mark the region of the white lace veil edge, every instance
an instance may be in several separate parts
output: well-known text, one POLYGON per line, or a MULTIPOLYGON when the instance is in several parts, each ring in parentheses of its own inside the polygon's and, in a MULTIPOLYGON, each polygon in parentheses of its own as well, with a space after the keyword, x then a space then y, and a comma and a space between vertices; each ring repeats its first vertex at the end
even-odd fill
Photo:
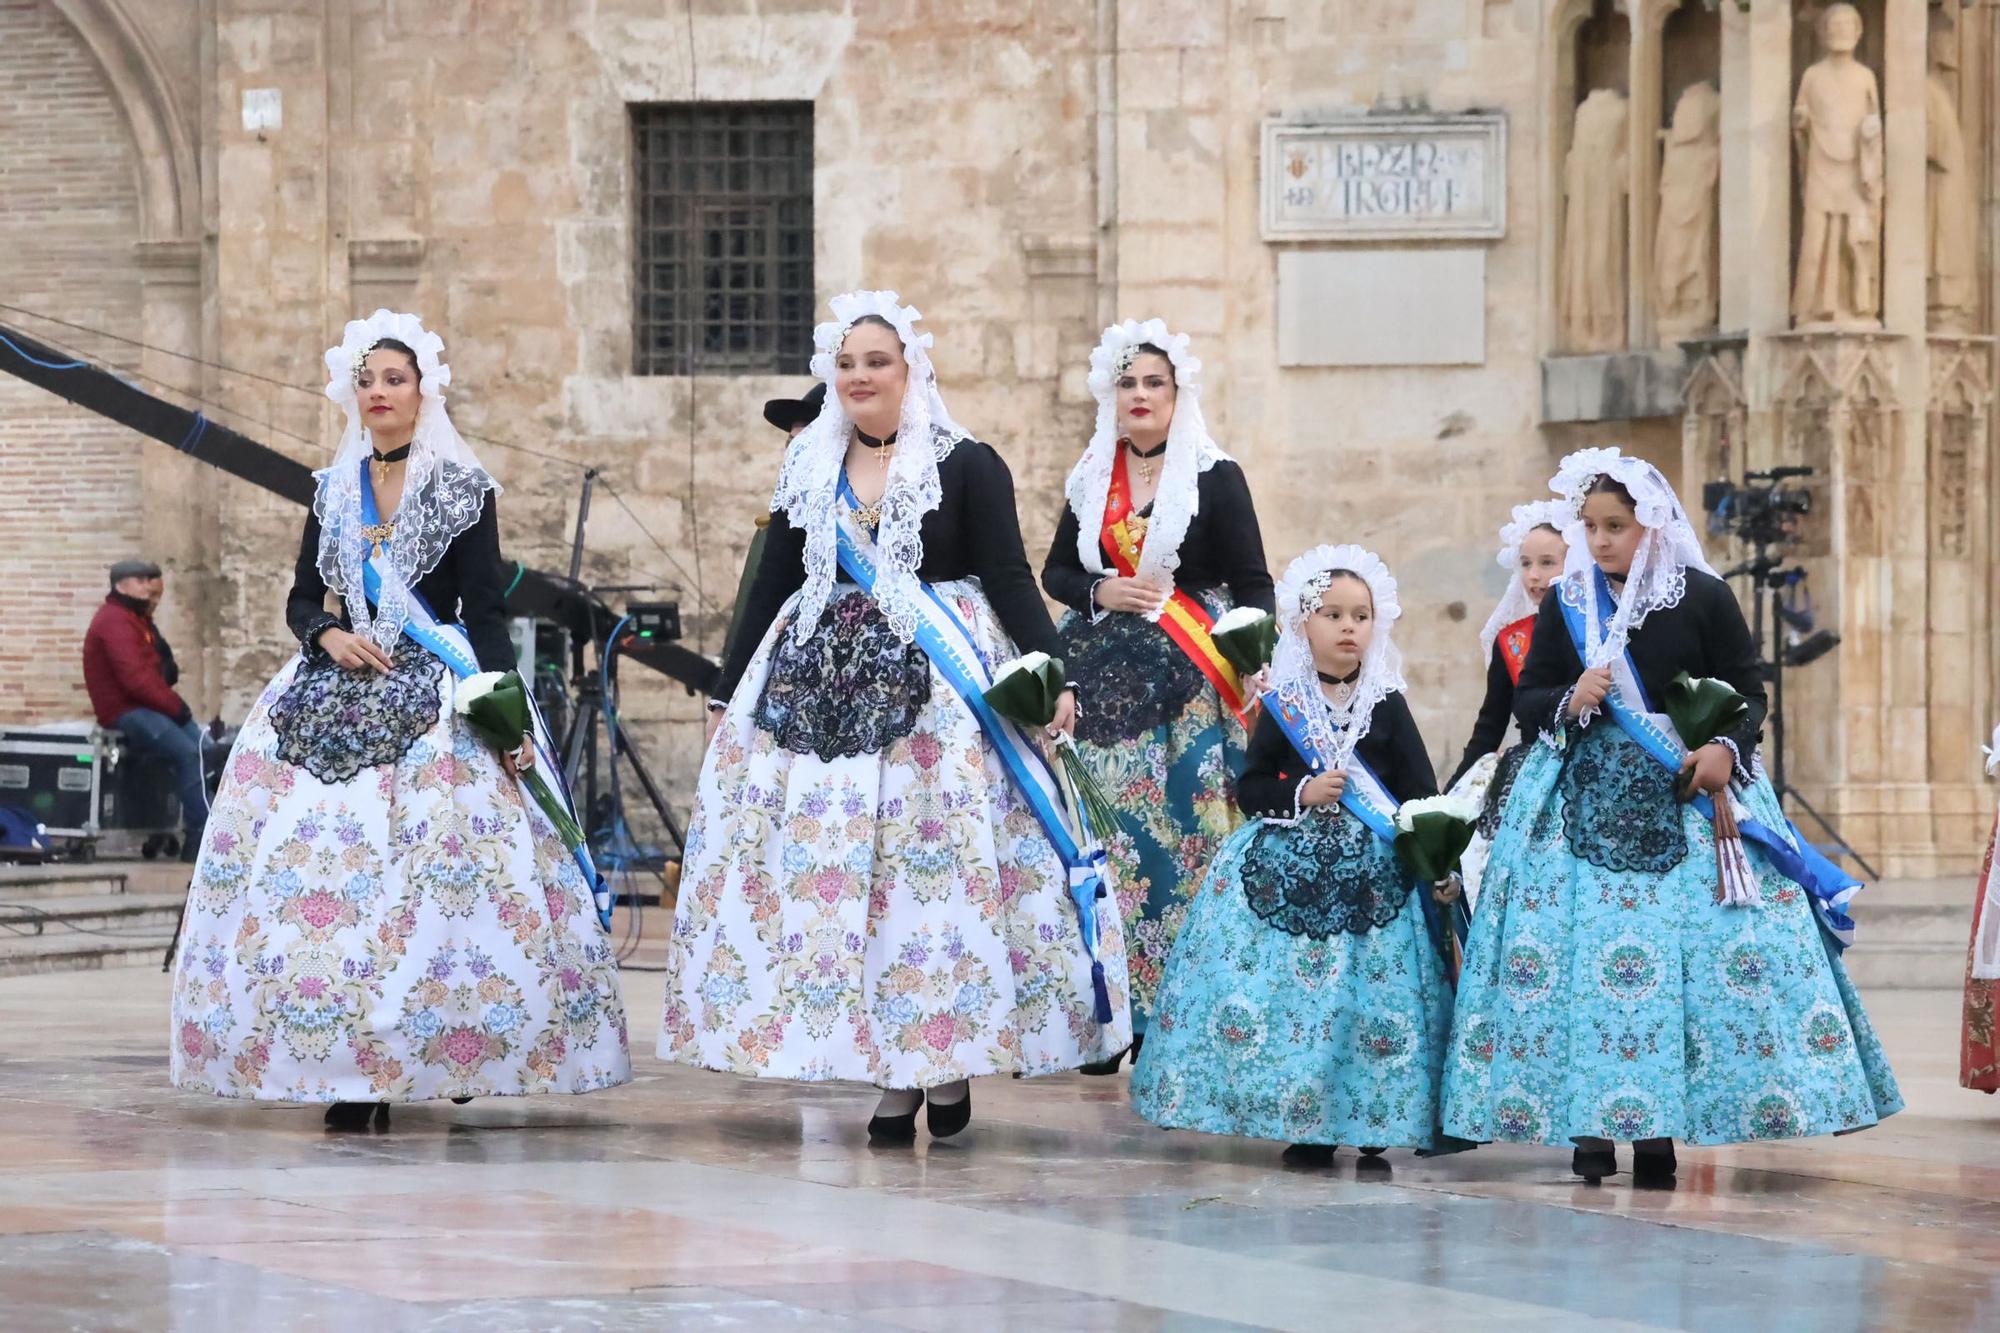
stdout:
POLYGON ((1406 690, 1400 651, 1394 641, 1393 628, 1401 613, 1396 580, 1378 555, 1355 544, 1319 546, 1292 561, 1275 589, 1280 632, 1271 668, 1273 686, 1281 700, 1305 716, 1308 733, 1331 769, 1344 768, 1371 727, 1374 708, 1391 693, 1406 690), (1364 652, 1355 691, 1344 708, 1335 709, 1322 692, 1305 626, 1307 618, 1319 607, 1331 570, 1352 571, 1369 587, 1376 620, 1369 645, 1364 652))
POLYGON ((1490 664, 1499 633, 1508 626, 1535 613, 1538 606, 1526 590, 1519 565, 1521 547, 1530 533, 1546 525, 1561 534, 1573 515, 1566 500, 1541 500, 1513 507, 1509 522, 1501 528, 1497 562, 1509 575, 1508 587, 1480 630, 1480 667, 1484 671, 1490 664))
POLYGON ((455 538, 478 521, 487 497, 502 490, 453 426, 443 400, 452 375, 442 358, 443 342, 414 315, 379 309, 367 319, 348 322, 341 343, 327 350, 324 360, 329 373, 326 395, 343 409, 347 421, 332 464, 315 473, 317 485, 312 509, 322 528, 316 562, 322 579, 341 599, 355 631, 390 652, 403 631, 414 586, 439 564, 455 538), (402 494, 384 556, 393 578, 385 580, 380 605, 371 609, 365 595, 362 571, 374 544, 364 530, 361 488, 362 468, 373 447, 371 433, 362 422, 356 380, 368 352, 384 339, 396 339, 412 349, 418 366, 420 400, 402 494))
POLYGON ((1198 476, 1229 456, 1210 437, 1201 405, 1200 360, 1189 351, 1189 335, 1172 333, 1160 318, 1127 321, 1106 328, 1091 356, 1087 383, 1098 404, 1094 431, 1089 445, 1065 481, 1065 496, 1078 521, 1077 553, 1085 569, 1101 575, 1109 571, 1100 547, 1100 533, 1120 438, 1117 426, 1116 384, 1138 346, 1150 344, 1163 350, 1174 369, 1176 392, 1174 417, 1170 423, 1160 481, 1138 563, 1138 575, 1169 580, 1179 565, 1179 549, 1199 508, 1198 476))
POLYGON ((901 304, 895 291, 854 291, 834 297, 830 304, 834 319, 816 326, 811 371, 829 386, 821 411, 788 447, 770 507, 805 532, 805 579, 788 632, 801 644, 815 633, 835 583, 840 476, 853 427, 835 387, 837 354, 855 323, 871 315, 880 318, 897 332, 909 374, 897 428, 897 444, 880 504, 882 517, 876 535, 878 576, 875 599, 894 630, 906 643, 915 637, 920 586, 916 575, 923 558, 921 523, 942 499, 938 465, 968 433, 951 417, 941 397, 928 351, 933 335, 915 332, 920 311, 901 304), (929 447, 908 447, 919 440, 929 447))
POLYGON ((1562 531, 1568 546, 1564 576, 1569 595, 1584 608, 1592 647, 1587 667, 1605 666, 1623 655, 1630 635, 1653 611, 1678 605, 1685 594, 1687 569, 1716 574, 1702 551, 1699 538, 1672 486, 1654 465, 1611 448, 1582 449, 1563 458, 1549 486, 1566 500, 1568 517, 1562 531), (1590 586, 1589 573, 1595 567, 1584 532, 1581 509, 1593 483, 1605 475, 1621 483, 1632 496, 1636 518, 1644 529, 1610 623, 1602 624, 1596 597, 1584 594, 1590 586))

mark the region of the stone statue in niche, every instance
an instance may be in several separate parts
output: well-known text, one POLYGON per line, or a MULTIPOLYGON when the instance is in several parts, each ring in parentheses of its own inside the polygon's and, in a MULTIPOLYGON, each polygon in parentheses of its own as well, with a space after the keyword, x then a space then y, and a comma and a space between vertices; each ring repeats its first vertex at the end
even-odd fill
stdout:
POLYGON ((1593 90, 1576 110, 1573 133, 1564 168, 1565 200, 1558 289, 1559 334, 1564 351, 1601 352, 1624 348, 1627 316, 1626 267, 1626 235, 1628 103, 1615 89, 1593 90))
POLYGON ((1698 81, 1684 90, 1677 101, 1670 128, 1662 134, 1665 140, 1654 256, 1654 287, 1658 330, 1663 339, 1686 337, 1712 330, 1717 324, 1719 290, 1717 224, 1717 197, 1720 157, 1720 97, 1712 84, 1698 81))
POLYGON ((1974 330, 1977 313, 1976 248, 1977 215, 1960 121, 1948 77, 1957 69, 1956 53, 1940 42, 1933 51, 1927 91, 1927 302, 1931 330, 1964 333, 1974 330))
POLYGON ((1879 328, 1880 239, 1883 195, 1883 132, 1879 91, 1874 73, 1854 56, 1862 33, 1862 17, 1852 4, 1836 3, 1825 9, 1818 26, 1822 57, 1804 71, 1793 112, 1795 149, 1803 180, 1803 224, 1793 298, 1794 323, 1803 328, 1879 328))

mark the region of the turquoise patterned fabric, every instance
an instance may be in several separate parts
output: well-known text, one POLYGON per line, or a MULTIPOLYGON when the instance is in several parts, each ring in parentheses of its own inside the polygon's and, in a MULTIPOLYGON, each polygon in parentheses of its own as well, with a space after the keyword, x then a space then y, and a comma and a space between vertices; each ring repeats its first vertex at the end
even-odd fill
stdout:
POLYGON ((1227 840, 1188 911, 1157 996, 1154 1017, 1130 1084, 1135 1110, 1161 1126, 1293 1142, 1438 1149, 1438 1095, 1452 1000, 1443 964, 1427 935, 1420 903, 1393 851, 1343 808, 1326 807, 1308 813, 1298 826, 1255 820, 1227 840), (1310 868, 1321 882, 1337 878, 1371 886, 1374 896, 1402 903, 1385 925, 1297 934, 1273 924, 1253 906, 1266 887, 1244 881, 1245 864, 1295 863, 1306 854, 1339 859, 1310 868), (1359 837, 1310 837, 1315 823, 1350 823, 1359 837), (1287 856, 1271 855, 1270 841, 1288 845, 1287 856))
MULTIPOLYGON (((1806 892, 1749 849, 1764 905, 1728 908, 1715 902, 1716 863, 1711 824, 1690 806, 1630 811, 1631 848, 1603 846, 1618 825, 1595 810, 1586 838, 1565 827, 1577 806, 1573 772, 1664 771, 1624 732, 1607 719, 1568 731, 1565 750, 1538 743, 1520 771, 1496 836, 1466 948, 1445 1079, 1444 1124, 1467 1139, 1565 1144, 1578 1135, 1623 1140, 1670 1136, 1696 1145, 1797 1137, 1864 1128, 1902 1108, 1897 1084, 1845 970, 1823 939, 1806 892), (1687 854, 1659 871, 1661 813, 1677 813, 1687 854)), ((1772 827, 1785 827, 1769 782, 1761 777, 1741 799, 1751 815, 1772 827)), ((1670 792, 1642 798, 1671 804, 1670 792)))

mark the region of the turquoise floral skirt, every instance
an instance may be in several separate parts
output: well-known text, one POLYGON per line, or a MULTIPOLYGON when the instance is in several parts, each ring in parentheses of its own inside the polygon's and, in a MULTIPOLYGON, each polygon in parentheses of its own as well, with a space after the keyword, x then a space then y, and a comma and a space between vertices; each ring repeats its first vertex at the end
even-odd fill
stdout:
MULTIPOLYGON (((1120 814, 1119 823, 1104 839, 1125 932, 1135 1032, 1145 1033, 1167 961, 1204 871, 1224 839, 1242 823, 1235 801, 1233 774, 1242 767, 1247 737, 1241 724, 1200 671, 1158 626, 1135 614, 1113 613, 1094 624, 1072 611, 1061 625, 1068 674, 1085 685, 1078 728, 1079 749, 1120 814)), ((1211 615, 1220 616, 1229 604, 1216 593, 1199 594, 1211 615)))
MULTIPOLYGON (((1468 938, 1445 1077, 1445 1128, 1468 1139, 1563 1144, 1582 1136, 1624 1140, 1671 1136, 1697 1145, 1788 1138, 1862 1129, 1902 1108, 1897 1085, 1846 971, 1821 931, 1807 893, 1750 848, 1763 905, 1735 908, 1715 903, 1716 859, 1709 820, 1673 800, 1668 774, 1608 718, 1571 735, 1566 751, 1538 743, 1523 764, 1501 820, 1468 938)), ((1761 776, 1741 799, 1751 815, 1771 828, 1785 827, 1771 786, 1761 776)))
POLYGON ((1452 1000, 1443 964, 1428 934, 1421 902, 1392 850, 1343 809, 1330 807, 1308 813, 1297 825, 1255 820, 1227 840, 1193 902, 1158 991, 1154 1020, 1130 1083, 1135 1110, 1161 1126, 1293 1142, 1438 1149, 1439 1093, 1452 1000), (1317 900, 1302 887, 1313 876, 1337 886, 1317 900), (1269 871, 1289 864, 1297 873, 1275 883, 1269 871))

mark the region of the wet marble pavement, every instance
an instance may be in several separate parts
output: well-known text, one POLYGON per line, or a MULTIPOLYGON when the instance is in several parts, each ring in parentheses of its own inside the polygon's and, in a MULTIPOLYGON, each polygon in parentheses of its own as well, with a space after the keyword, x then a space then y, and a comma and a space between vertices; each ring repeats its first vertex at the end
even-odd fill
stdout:
MULTIPOLYGON (((871 1150, 862 1128, 874 1098, 862 1088, 766 1084, 666 1067, 642 1054, 634 1085, 596 1096, 398 1109, 389 1133, 330 1137, 317 1110, 233 1105, 177 1093, 166 1084, 166 978, 134 970, 0 979, 0 1327, 12 1333, 76 1329, 1115 1329, 1352 1328, 1951 1329, 2000 1327, 2000 1102, 1955 1087, 1956 995, 1882 991, 1871 1005, 1912 1106, 1879 1129, 1839 1140, 1682 1151, 1678 1189, 1640 1193, 1622 1176, 1595 1189, 1573 1181, 1563 1152, 1495 1147, 1429 1164, 1392 1152, 1387 1172, 1366 1172, 1345 1151, 1330 1172, 1283 1170, 1276 1145, 1156 1131, 1128 1111, 1123 1077, 978 1082, 974 1128, 951 1142, 871 1150)), ((650 1051, 659 975, 627 973, 639 1048, 650 1051)))

